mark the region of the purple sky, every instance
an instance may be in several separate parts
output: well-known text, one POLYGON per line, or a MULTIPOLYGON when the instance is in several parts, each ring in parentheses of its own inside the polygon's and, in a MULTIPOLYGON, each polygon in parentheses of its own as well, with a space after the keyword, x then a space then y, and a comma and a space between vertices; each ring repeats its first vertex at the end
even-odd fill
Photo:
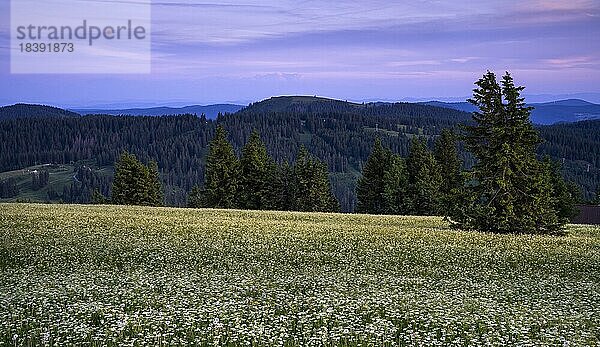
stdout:
POLYGON ((152 14, 152 73, 148 75, 10 75, 9 53, 9 0, 0 0, 0 104, 31 102, 80 107, 101 105, 200 104, 223 102, 247 103, 275 95, 301 94, 326 96, 350 100, 402 100, 462 97, 470 95, 475 80, 488 69, 498 72, 511 71, 517 82, 526 86, 528 94, 551 94, 540 99, 585 92, 589 101, 600 101, 600 0, 472 1, 357 1, 247 0, 224 2, 219 1, 161 0, 153 1, 152 14))

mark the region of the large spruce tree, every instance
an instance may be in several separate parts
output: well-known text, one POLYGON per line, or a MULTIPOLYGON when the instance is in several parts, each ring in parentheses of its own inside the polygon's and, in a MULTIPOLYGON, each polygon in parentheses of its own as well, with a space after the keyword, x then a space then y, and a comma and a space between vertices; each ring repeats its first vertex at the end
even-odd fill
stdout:
POLYGON ((357 183, 357 201, 356 212, 360 213, 379 214, 383 214, 388 212, 388 206, 386 206, 384 195, 385 193, 385 172, 389 169, 392 158, 392 152, 388 149, 383 147, 380 139, 376 138, 371 152, 362 170, 362 174, 357 183))
POLYGON ((526 106, 521 94, 523 87, 516 87, 510 74, 506 73, 499 85, 493 72, 487 72, 476 84, 473 98, 468 100, 480 110, 472 114, 475 125, 465 127, 465 139, 467 148, 473 153, 477 160, 472 172, 471 183, 467 188, 469 193, 468 198, 461 199, 463 207, 452 212, 450 219, 457 227, 503 233, 558 233, 562 228, 556 212, 550 173, 536 158, 536 148, 541 141, 529 118, 531 108, 526 106))
POLYGON ((205 198, 204 199, 205 193, 205 191, 198 185, 194 185, 188 195, 187 202, 187 207, 194 208, 201 208, 206 207, 205 198))
POLYGON ((227 141, 227 134, 225 130, 222 126, 218 126, 216 130, 215 135, 209 145, 209 152, 206 161, 205 179, 203 200, 206 207, 219 208, 238 208, 237 193, 239 185, 239 162, 232 145, 227 141))
POLYGON ((272 158, 268 155, 266 147, 262 141, 258 132, 255 129, 251 134, 248 141, 242 150, 242 155, 240 161, 240 171, 241 175, 239 185, 239 200, 241 208, 250 209, 271 209, 275 207, 273 202, 274 198, 273 189, 273 183, 276 167, 272 158))
POLYGON ((411 143, 410 151, 407 160, 408 182, 407 209, 406 213, 414 215, 434 215, 439 212, 441 176, 438 166, 433 155, 429 150, 424 140, 414 137, 411 143))

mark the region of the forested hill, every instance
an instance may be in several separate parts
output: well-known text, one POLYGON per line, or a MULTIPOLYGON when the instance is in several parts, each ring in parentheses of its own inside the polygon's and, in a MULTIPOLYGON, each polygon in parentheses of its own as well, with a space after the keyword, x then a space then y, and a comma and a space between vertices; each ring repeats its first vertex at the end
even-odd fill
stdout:
MULTIPOLYGON (((107 173, 121 151, 127 149, 143 160, 155 159, 158 163, 166 190, 167 204, 183 206, 188 191, 195 185, 204 182, 204 162, 208 142, 212 137, 217 123, 223 124, 229 133, 229 138, 239 152, 253 128, 259 131, 270 153, 278 162, 293 161, 300 145, 304 145, 315 155, 328 164, 335 193, 345 211, 353 210, 355 202, 355 182, 377 136, 394 151, 406 157, 410 139, 415 136, 424 136, 430 145, 443 128, 453 127, 468 120, 470 115, 464 112, 431 106, 405 103, 352 104, 342 101, 308 97, 284 97, 269 99, 249 106, 237 113, 224 115, 215 120, 189 115, 162 117, 116 117, 110 116, 52 117, 0 120, 0 172, 21 169, 38 164, 68 164, 73 171, 72 181, 55 186, 50 174, 49 185, 36 192, 45 192, 51 201, 89 202, 93 189, 97 187, 108 196, 111 178, 107 173)), ((558 125, 540 128, 542 135, 548 142, 542 146, 542 152, 560 160, 565 157, 566 176, 575 180, 590 199, 598 181, 600 122, 583 122, 580 128, 558 125), (581 148, 595 145, 595 150, 581 148)), ((29 191, 28 180, 20 180, 16 186, 5 190, 14 198, 19 197, 14 191, 29 191)))
POLYGON ((315 112, 359 112, 365 105, 350 102, 313 96, 280 96, 274 97, 251 104, 240 111, 242 113, 261 113, 284 112, 294 112, 298 113, 315 112))
POLYGON ((563 171, 565 178, 574 182, 582 187, 585 199, 591 199, 593 196, 593 192, 597 192, 600 188, 600 120, 590 120, 571 123, 559 124, 537 127, 544 142, 540 145, 539 152, 548 154, 557 160, 563 163, 563 171))
POLYGON ((252 104, 237 113, 255 115, 269 113, 307 113, 312 114, 323 113, 359 114, 369 116, 407 117, 418 118, 434 118, 438 120, 457 122, 463 122, 470 119, 470 114, 459 110, 451 109, 444 107, 414 103, 386 103, 382 102, 374 103, 364 103, 360 104, 351 102, 319 97, 303 96, 284 96, 280 97, 274 97, 252 104))
POLYGON ((25 118, 53 118, 76 117, 81 116, 77 113, 55 107, 42 105, 20 104, 16 104, 14 105, 0 107, 0 120, 6 119, 25 118))

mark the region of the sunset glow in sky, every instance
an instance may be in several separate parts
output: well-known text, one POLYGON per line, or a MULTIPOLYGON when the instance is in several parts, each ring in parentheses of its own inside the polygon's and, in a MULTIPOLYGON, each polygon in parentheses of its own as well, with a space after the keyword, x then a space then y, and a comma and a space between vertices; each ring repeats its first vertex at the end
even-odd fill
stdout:
POLYGON ((469 95, 474 81, 488 69, 498 72, 511 71, 518 83, 526 85, 528 94, 549 94, 600 93, 600 1, 589 0, 473 1, 362 1, 260 0, 203 2, 186 0, 156 0, 152 6, 152 73, 147 75, 35 75, 11 75, 9 48, 9 0, 0 0, 0 104, 19 102, 35 102, 66 106, 95 106, 105 104, 203 104, 221 102, 247 103, 275 95, 290 94, 319 95, 351 100, 397 100, 458 97, 469 95))

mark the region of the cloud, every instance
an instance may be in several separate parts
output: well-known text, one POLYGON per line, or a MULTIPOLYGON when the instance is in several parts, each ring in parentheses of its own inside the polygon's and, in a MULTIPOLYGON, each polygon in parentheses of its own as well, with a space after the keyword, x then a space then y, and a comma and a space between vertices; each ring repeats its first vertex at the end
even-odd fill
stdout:
POLYGON ((453 58, 449 60, 452 62, 461 63, 465 63, 479 59, 479 57, 462 57, 458 58, 453 58))
MULTIPOLYGON (((524 85, 531 85, 539 92, 598 90, 597 81, 600 77, 600 28, 600 1, 573 0, 569 1, 533 0, 512 2, 501 0, 479 1, 435 1, 343 0, 326 2, 313 0, 256 0, 226 1, 158 0, 153 2, 152 25, 153 72, 144 83, 133 84, 131 93, 173 96, 178 93, 228 101, 232 93, 251 100, 277 92, 339 95, 364 99, 364 93, 382 97, 426 95, 468 95, 472 87, 472 82, 488 69, 517 71, 524 85)), ((109 93, 119 80, 108 79, 97 82, 109 93)), ((0 92, 13 93, 12 89, 2 82, 0 92)), ((92 0, 115 2, 135 2, 141 0, 92 0)), ((2 27, 0 23, 0 46, 2 46, 2 27)))
POLYGON ((567 1, 561 0, 536 0, 534 1, 525 1, 520 4, 521 8, 532 8, 541 10, 552 11, 564 11, 583 10, 598 9, 598 2, 593 0, 571 0, 567 1))
POLYGON ((569 69, 572 68, 584 68, 589 67, 593 65, 600 65, 599 60, 588 56, 584 57, 570 57, 550 59, 544 59, 543 62, 550 65, 555 68, 569 69))

